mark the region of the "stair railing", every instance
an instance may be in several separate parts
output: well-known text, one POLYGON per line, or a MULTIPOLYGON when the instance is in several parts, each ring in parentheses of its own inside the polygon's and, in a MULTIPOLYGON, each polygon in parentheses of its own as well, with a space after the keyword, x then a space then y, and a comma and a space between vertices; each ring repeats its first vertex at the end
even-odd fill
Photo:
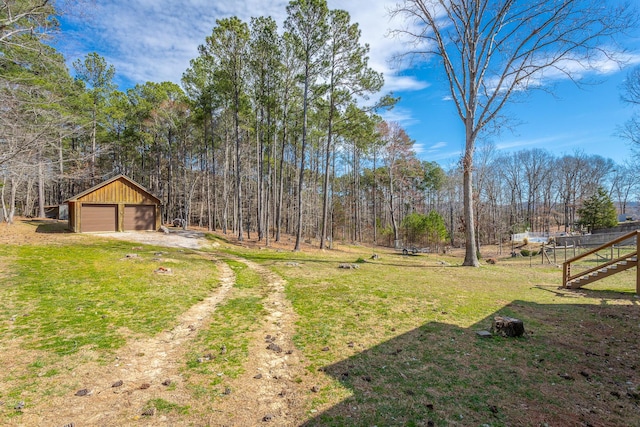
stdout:
MULTIPOLYGON (((630 258, 637 254, 638 248, 638 239, 640 236, 640 229, 626 234, 604 244, 584 253, 578 255, 568 260, 563 263, 563 287, 566 287, 569 282, 578 278, 583 277, 608 266, 612 265, 630 258), (571 265, 595 253, 603 250, 611 247, 612 260, 604 264, 576 273, 572 275, 571 270, 571 265), (633 253, 625 255, 621 257, 613 259, 613 246, 616 244, 635 238, 634 244, 636 249, 633 253)), ((640 268, 636 268, 637 272, 636 277, 636 293, 640 295, 640 268)))

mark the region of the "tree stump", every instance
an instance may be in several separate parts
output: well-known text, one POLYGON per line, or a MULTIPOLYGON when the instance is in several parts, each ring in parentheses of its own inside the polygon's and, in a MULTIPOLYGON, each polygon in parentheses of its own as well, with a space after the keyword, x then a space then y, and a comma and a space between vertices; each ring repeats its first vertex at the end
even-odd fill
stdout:
POLYGON ((501 316, 496 316, 492 324, 491 331, 493 333, 505 337, 521 337, 524 333, 524 328, 523 321, 519 319, 509 317, 501 316))

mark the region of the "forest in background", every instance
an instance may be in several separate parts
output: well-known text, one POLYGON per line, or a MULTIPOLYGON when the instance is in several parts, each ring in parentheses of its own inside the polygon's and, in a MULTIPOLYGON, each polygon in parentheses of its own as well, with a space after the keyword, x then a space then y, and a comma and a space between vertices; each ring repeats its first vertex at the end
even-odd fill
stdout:
MULTIPOLYGON (((178 84, 170 82, 147 82, 122 91, 113 84, 117 70, 96 52, 74 60, 72 69, 67 68, 64 57, 48 44, 48 36, 57 30, 56 11, 50 3, 25 0, 0 5, 0 181, 1 219, 10 223, 15 215, 44 217, 44 206, 61 204, 68 198, 121 172, 141 184, 162 200, 164 223, 178 218, 200 227, 266 242, 295 239, 297 250, 304 239, 323 248, 335 240, 389 245, 414 244, 433 246, 463 244, 462 165, 444 168, 436 162, 420 159, 413 149, 414 142, 399 123, 385 122, 380 116, 397 101, 391 95, 380 95, 384 77, 368 66, 368 46, 360 41, 360 30, 345 11, 328 9, 325 2, 290 2, 282 31, 271 17, 257 17, 247 23, 235 18, 219 19, 178 84)), ((478 244, 496 243, 519 231, 572 231, 581 204, 603 187, 623 214, 637 197, 637 167, 578 152, 558 157, 541 148, 506 153, 496 150, 489 141, 477 147, 474 169, 474 199, 478 244)))

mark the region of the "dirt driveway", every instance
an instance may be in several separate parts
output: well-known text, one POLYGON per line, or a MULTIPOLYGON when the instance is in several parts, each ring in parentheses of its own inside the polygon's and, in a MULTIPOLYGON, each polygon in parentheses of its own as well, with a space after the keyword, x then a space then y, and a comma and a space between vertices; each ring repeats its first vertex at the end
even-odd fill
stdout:
POLYGON ((168 233, 148 231, 149 232, 125 232, 99 233, 93 234, 98 236, 103 237, 127 241, 133 241, 145 244, 169 247, 196 249, 202 249, 206 247, 212 247, 212 244, 205 239, 205 233, 200 231, 176 229, 171 228, 168 233))

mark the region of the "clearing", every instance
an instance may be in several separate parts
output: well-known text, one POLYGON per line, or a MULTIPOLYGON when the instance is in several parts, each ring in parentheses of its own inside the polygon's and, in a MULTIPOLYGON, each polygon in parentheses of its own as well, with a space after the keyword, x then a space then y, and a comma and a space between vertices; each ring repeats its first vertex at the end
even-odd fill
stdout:
POLYGON ((103 236, 58 233, 60 227, 49 221, 23 221, 10 226, 0 225, 0 300, 0 361, 6 368, 0 375, 0 421, 2 425, 100 426, 104 425, 285 426, 339 425, 584 426, 640 425, 639 357, 640 319, 632 272, 621 274, 579 291, 558 290, 562 272, 556 265, 537 265, 529 260, 494 257, 498 263, 477 269, 460 268, 461 259, 455 255, 423 254, 406 256, 379 248, 374 260, 371 247, 343 246, 324 252, 309 248, 293 254, 285 243, 268 249, 256 241, 240 242, 198 231, 163 233, 114 233, 103 236), (526 336, 518 339, 480 338, 475 331, 488 328, 497 314, 524 319, 526 336))

